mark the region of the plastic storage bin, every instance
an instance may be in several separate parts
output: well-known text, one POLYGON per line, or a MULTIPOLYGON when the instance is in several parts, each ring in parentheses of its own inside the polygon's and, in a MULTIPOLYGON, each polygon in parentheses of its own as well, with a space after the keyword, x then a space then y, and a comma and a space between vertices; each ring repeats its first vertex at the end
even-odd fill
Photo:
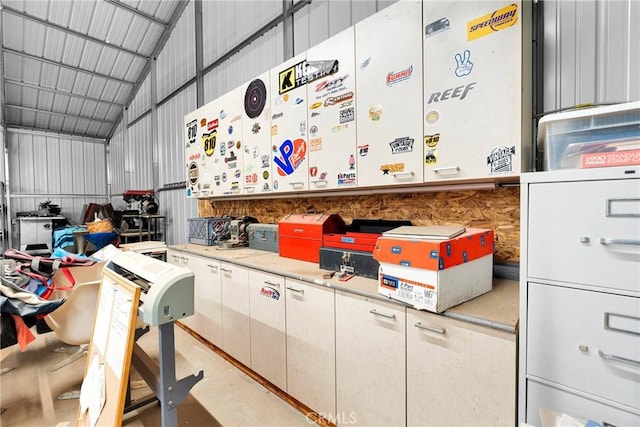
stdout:
POLYGON ((537 144, 539 149, 544 155, 544 170, 622 166, 640 163, 640 101, 578 110, 546 115, 539 120, 537 144))
POLYGON ((206 217, 202 218, 191 218, 187 219, 188 223, 188 232, 189 242, 192 243, 211 246, 212 245, 216 245, 222 240, 228 240, 230 237, 229 226, 231 218, 229 217, 206 217))

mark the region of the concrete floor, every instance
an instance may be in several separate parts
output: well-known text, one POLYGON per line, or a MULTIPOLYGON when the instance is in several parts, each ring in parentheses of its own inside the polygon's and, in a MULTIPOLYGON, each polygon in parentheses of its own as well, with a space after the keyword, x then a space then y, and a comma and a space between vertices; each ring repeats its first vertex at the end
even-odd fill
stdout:
MULTIPOLYGON (((308 426, 313 423, 297 410, 242 372, 180 328, 175 327, 176 364, 176 379, 204 370, 204 379, 194 386, 186 400, 178 408, 178 425, 205 426, 308 426)), ((80 388, 85 370, 86 356, 50 373, 50 368, 69 355, 53 350, 64 346, 52 332, 38 336, 22 353, 16 345, 0 350, 0 367, 5 373, 0 376, 0 426, 5 427, 19 426, 24 427, 61 427, 74 426, 79 403, 78 399, 58 400, 57 395, 80 388)), ((125 415, 123 426, 160 426, 160 408, 153 403, 125 415)), ((157 362, 157 328, 150 331, 137 342, 157 362)), ((132 375, 132 397, 146 396, 151 392, 135 371, 132 375)))

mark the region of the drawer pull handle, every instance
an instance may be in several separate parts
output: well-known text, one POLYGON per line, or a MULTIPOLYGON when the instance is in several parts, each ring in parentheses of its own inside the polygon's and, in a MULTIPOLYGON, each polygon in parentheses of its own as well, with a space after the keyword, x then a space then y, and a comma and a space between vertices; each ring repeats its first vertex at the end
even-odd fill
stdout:
POLYGON ((601 350, 597 350, 600 357, 606 360, 610 360, 616 362, 617 362, 631 366, 636 368, 640 368, 640 361, 638 361, 606 353, 601 350))
POLYGON ((437 328, 424 325, 420 322, 419 322, 414 325, 417 328, 421 329, 440 334, 444 335, 446 331, 444 328, 437 328))
POLYGON ((589 349, 589 347, 585 345, 579 345, 578 348, 581 352, 588 353, 589 349))
POLYGON ((625 245, 640 246, 640 240, 628 239, 620 239, 604 238, 600 238, 600 243, 604 245, 625 245))
POLYGON ((216 266, 207 264, 207 266, 211 268, 216 270, 217 272, 218 267, 216 266))
POLYGON ((268 281, 264 281, 265 284, 277 287, 280 287, 280 284, 279 283, 275 283, 268 281))
POLYGON ((393 173, 392 176, 396 179, 409 179, 413 178, 414 174, 414 172, 413 171, 409 171, 407 172, 393 173))
POLYGON ((579 241, 584 244, 585 244, 590 242, 590 238, 586 236, 580 236, 579 241))
POLYGON ((383 317, 389 319, 395 319, 395 314, 390 315, 378 312, 374 309, 370 310, 368 312, 377 316, 383 317))
POLYGON ((435 173, 444 172, 455 173, 460 171, 460 167, 458 166, 447 166, 449 167, 444 167, 434 168, 431 170, 435 173))
POLYGON ((220 270, 226 273, 230 273, 233 271, 230 269, 224 268, 220 268, 220 270))
POLYGON ((302 294, 304 294, 304 290, 302 289, 298 289, 291 287, 287 286, 286 289, 287 289, 294 292, 302 294))

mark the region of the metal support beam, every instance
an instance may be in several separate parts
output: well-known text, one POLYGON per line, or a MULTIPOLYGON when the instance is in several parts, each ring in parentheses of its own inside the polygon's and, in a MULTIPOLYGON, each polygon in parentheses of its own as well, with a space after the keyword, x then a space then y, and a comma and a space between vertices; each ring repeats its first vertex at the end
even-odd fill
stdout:
POLYGON ((77 119, 83 119, 91 121, 109 124, 113 124, 117 122, 113 121, 109 121, 88 117, 68 114, 34 108, 10 104, 5 104, 7 108, 10 108, 37 113, 49 114, 68 118, 77 119))
POLYGON ((101 39, 96 38, 75 30, 29 14, 12 8, 6 5, 2 5, 2 12, 6 12, 14 15, 23 18, 72 35, 101 45, 108 48, 115 49, 120 51, 140 58, 148 61, 150 58, 138 52, 122 47, 101 39))
POLYGON ((103 0, 106 2, 122 9, 126 10, 131 13, 150 21, 165 28, 170 24, 152 15, 148 14, 125 3, 115 0, 103 0))
POLYGON ((204 82, 203 75, 204 77, 203 68, 203 25, 202 4, 202 0, 195 0, 194 6, 195 8, 195 21, 194 25, 195 33, 195 51, 196 73, 196 107, 200 107, 204 105, 204 82))
POLYGON ((123 80, 115 77, 93 71, 70 65, 57 61, 52 60, 34 55, 28 54, 8 47, 2 46, 2 51, 11 53, 16 55, 57 66, 64 68, 69 69, 73 71, 86 73, 95 76, 114 81, 131 86, 136 84, 127 80, 123 80))
POLYGON ((283 33, 283 41, 284 59, 285 61, 293 57, 294 50, 293 35, 293 16, 288 12, 293 6, 293 0, 282 0, 282 11, 283 33))
POLYGON ((5 85, 8 83, 30 88, 43 91, 48 92, 59 95, 63 95, 75 98, 101 103, 108 104, 119 107, 123 106, 123 104, 102 99, 93 97, 91 97, 57 89, 49 88, 34 84, 24 82, 16 80, 5 78, 5 85))

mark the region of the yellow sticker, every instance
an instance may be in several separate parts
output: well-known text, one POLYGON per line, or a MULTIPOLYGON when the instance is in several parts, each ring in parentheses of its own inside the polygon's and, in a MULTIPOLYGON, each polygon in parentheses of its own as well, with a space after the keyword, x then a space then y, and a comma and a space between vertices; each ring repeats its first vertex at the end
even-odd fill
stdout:
POLYGON ((217 134, 217 130, 214 129, 211 133, 202 135, 202 142, 204 151, 207 156, 213 155, 216 146, 217 134))
POLYGON ((474 20, 468 22, 467 27, 467 31, 468 41, 476 39, 499 31, 512 26, 516 24, 518 19, 518 7, 516 4, 512 4, 492 12, 474 20))

